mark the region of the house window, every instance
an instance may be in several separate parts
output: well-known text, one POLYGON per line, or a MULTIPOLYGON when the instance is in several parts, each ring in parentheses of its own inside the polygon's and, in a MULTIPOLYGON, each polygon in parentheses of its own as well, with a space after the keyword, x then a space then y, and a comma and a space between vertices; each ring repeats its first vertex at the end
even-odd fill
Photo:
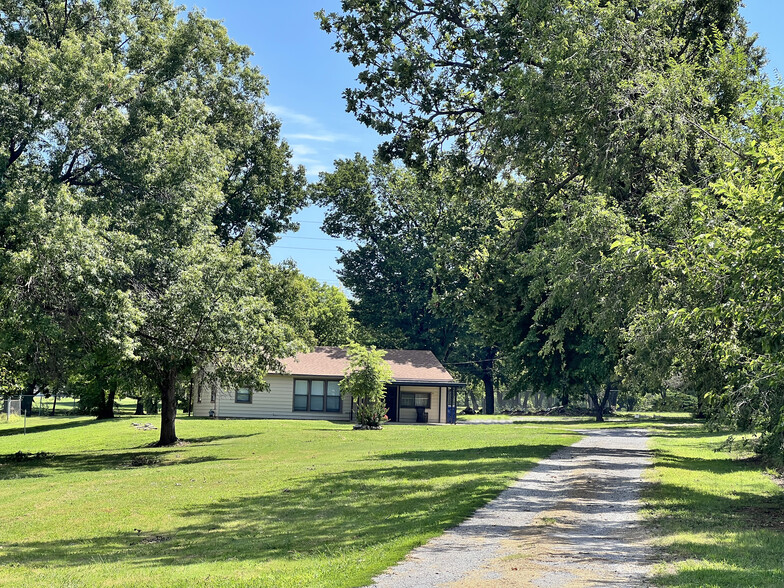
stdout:
POLYGON ((245 388, 241 388, 235 391, 235 403, 251 403, 251 393, 249 389, 245 388))
POLYGON ((321 380, 310 381, 310 411, 316 411, 323 412, 325 404, 325 382, 321 380))
POLYGON ((295 380, 294 395, 294 405, 293 407, 295 411, 304 411, 308 410, 308 381, 304 380, 295 380))
POLYGON ((341 399, 339 385, 338 381, 312 380, 304 380, 298 379, 294 381, 294 392, 293 411, 299 411, 322 412, 341 412, 341 399))
POLYGON ((431 408, 431 393, 426 393, 401 392, 400 399, 400 408, 416 408, 418 407, 431 408))
POLYGON ((326 412, 340 412, 341 397, 340 393, 339 382, 333 381, 328 381, 327 385, 326 412))

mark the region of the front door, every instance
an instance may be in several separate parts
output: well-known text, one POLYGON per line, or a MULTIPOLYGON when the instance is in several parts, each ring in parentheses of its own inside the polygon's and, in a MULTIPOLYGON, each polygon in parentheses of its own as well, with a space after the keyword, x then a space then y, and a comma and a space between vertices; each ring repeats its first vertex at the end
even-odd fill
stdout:
POLYGON ((397 408, 398 388, 397 386, 387 385, 385 399, 386 397, 386 402, 387 414, 389 421, 397 421, 397 408))

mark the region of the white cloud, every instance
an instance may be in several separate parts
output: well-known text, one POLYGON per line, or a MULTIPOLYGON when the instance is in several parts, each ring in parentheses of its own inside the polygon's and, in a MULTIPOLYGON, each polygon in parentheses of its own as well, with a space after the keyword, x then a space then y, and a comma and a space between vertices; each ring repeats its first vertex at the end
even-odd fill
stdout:
POLYGON ((296 140, 316 141, 321 142, 334 142, 338 140, 338 136, 330 133, 325 132, 320 134, 304 133, 299 133, 289 134, 287 137, 296 140))
POLYGON ((319 122, 314 117, 296 112, 284 106, 267 104, 266 109, 271 112, 284 121, 288 121, 307 126, 320 126, 319 122))
POLYGON ((316 154, 317 152, 315 149, 306 145, 300 144, 291 144, 290 146, 292 153, 295 157, 299 157, 316 154))
POLYGON ((292 163, 305 166, 308 179, 313 180, 317 179, 319 173, 332 171, 331 163, 335 158, 332 152, 332 144, 342 142, 357 142, 356 138, 350 135, 331 131, 319 120, 312 116, 298 112, 286 106, 267 104, 267 109, 283 122, 283 128, 281 133, 284 138, 295 142, 290 144, 292 155, 292 163))

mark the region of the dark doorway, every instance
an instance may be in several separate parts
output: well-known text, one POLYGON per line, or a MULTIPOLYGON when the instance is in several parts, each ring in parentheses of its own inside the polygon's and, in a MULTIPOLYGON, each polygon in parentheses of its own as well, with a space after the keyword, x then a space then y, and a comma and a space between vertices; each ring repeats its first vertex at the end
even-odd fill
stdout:
POLYGON ((397 410, 398 388, 397 386, 388 385, 386 388, 386 402, 387 414, 389 421, 394 422, 398 420, 397 410))

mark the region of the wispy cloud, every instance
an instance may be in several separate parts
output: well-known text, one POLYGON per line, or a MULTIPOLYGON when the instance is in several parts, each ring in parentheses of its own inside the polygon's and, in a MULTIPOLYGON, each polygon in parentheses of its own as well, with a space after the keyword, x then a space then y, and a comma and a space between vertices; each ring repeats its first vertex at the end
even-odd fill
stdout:
POLYGON ((289 121, 308 126, 320 126, 320 123, 313 117, 292 110, 287 107, 278 105, 267 104, 266 109, 271 112, 284 121, 289 121))
POLYGON ((283 122, 282 136, 291 142, 292 160, 296 165, 304 165, 307 171, 307 175, 310 180, 318 179, 318 173, 331 171, 332 167, 332 162, 335 158, 332 145, 342 143, 353 143, 358 140, 350 135, 330 130, 324 123, 313 116, 296 111, 286 106, 271 104, 267 104, 267 109, 283 122))
POLYGON ((290 139, 298 140, 302 140, 324 142, 329 142, 331 143, 339 140, 339 136, 335 134, 325 132, 320 134, 304 133, 295 133, 287 135, 290 139))
POLYGON ((316 149, 306 145, 300 144, 291 144, 290 147, 292 152, 295 157, 301 157, 311 155, 317 153, 316 149))

